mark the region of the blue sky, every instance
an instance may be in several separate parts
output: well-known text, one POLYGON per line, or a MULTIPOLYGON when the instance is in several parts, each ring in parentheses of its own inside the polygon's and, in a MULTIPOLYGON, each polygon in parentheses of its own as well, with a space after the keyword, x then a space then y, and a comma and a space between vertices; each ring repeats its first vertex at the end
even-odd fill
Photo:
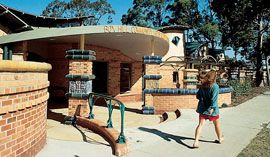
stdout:
MULTIPOLYGON (((0 3, 4 5, 8 6, 12 8, 37 15, 40 15, 47 5, 47 4, 51 2, 53 0, 0 0, 0 3)), ((121 24, 121 19, 122 15, 127 13, 127 11, 132 5, 133 0, 107 0, 112 6, 116 13, 117 14, 113 15, 113 24, 117 24, 115 25, 121 24)), ((101 22, 101 24, 107 24, 102 22, 101 22)), ((104 21, 106 21, 105 19, 104 21)))

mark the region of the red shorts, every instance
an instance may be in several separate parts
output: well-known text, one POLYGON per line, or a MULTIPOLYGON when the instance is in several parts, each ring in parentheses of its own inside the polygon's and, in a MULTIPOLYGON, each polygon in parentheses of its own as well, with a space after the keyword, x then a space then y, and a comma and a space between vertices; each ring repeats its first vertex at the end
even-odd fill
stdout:
POLYGON ((209 121, 213 121, 219 119, 219 115, 215 116, 206 115, 202 114, 200 114, 199 117, 199 119, 203 119, 207 120, 208 118, 209 121))

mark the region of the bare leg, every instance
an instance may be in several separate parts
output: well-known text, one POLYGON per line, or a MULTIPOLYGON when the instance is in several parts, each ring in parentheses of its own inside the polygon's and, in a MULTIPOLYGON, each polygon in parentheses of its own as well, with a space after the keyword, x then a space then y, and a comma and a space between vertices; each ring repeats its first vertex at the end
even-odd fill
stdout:
POLYGON ((205 119, 199 119, 199 123, 195 131, 195 140, 193 145, 194 147, 198 147, 199 140, 201 133, 201 131, 205 123, 205 119))
POLYGON ((217 136, 220 143, 223 141, 223 137, 221 132, 220 123, 219 119, 217 119, 213 121, 215 127, 215 131, 217 136))

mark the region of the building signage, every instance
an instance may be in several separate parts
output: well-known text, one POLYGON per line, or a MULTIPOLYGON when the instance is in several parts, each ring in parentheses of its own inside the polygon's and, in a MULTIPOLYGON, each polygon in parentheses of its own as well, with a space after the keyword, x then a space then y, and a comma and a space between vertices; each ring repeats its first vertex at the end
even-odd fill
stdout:
POLYGON ((104 26, 104 33, 135 33, 149 35, 155 36, 163 39, 167 41, 168 41, 168 37, 164 34, 161 32, 151 29, 142 27, 130 26, 104 26))
POLYGON ((92 82, 91 80, 87 81, 80 81, 76 80, 78 81, 69 81, 69 93, 73 93, 73 94, 77 93, 82 94, 90 94, 88 93, 92 92, 92 82))

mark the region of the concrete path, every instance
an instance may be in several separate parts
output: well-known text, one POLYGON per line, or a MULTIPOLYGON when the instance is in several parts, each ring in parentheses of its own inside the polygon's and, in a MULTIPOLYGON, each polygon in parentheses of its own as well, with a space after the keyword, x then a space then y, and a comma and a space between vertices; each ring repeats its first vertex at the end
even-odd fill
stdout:
MULTIPOLYGON (((163 123, 153 126, 142 126, 138 128, 129 128, 125 130, 125 134, 128 140, 129 148, 129 153, 125 156, 130 157, 160 157, 167 156, 172 157, 176 156, 187 157, 209 157, 213 156, 226 157, 235 157, 244 148, 245 148, 261 129, 263 124, 270 122, 270 95, 260 95, 236 107, 233 107, 221 109, 221 124, 225 140, 223 144, 217 144, 213 142, 216 138, 213 123, 207 122, 203 130, 199 149, 191 149, 194 139, 194 131, 198 121, 198 114, 193 110, 182 110, 182 116, 176 120, 163 123)), ((71 157, 85 157, 92 156, 111 157, 111 148, 105 143, 64 141, 62 140, 48 139, 48 142, 44 149, 36 156, 41 157, 56 157, 60 156, 71 157)))

